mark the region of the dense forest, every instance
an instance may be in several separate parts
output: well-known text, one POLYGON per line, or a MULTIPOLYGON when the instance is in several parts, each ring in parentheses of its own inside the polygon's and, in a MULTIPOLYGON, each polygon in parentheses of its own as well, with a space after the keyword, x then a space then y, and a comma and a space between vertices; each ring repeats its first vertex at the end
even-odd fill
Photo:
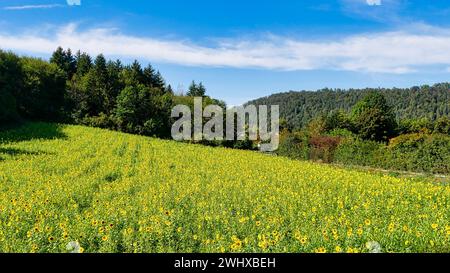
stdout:
POLYGON ((337 89, 324 89, 316 91, 308 91, 280 93, 250 101, 248 104, 263 105, 280 105, 280 117, 285 119, 290 127, 294 129, 299 129, 307 125, 311 120, 317 116, 327 114, 332 111, 340 109, 347 112, 351 110, 354 105, 365 97, 369 93, 375 91, 383 94, 394 113, 397 120, 414 119, 427 119, 433 122, 441 117, 450 117, 450 83, 441 83, 431 86, 425 85, 420 87, 416 87, 401 89, 397 88, 389 89, 351 89, 347 90, 337 89))
POLYGON ((59 47, 52 55, 49 61, 37 58, 21 57, 11 52, 0 51, 0 128, 6 124, 17 124, 24 120, 33 120, 87 125, 132 133, 165 138, 170 137, 170 129, 173 122, 170 116, 172 107, 179 103, 191 105, 193 96, 203 96, 205 104, 219 104, 225 106, 224 102, 209 98, 206 94, 206 87, 201 83, 192 82, 185 95, 181 94, 174 94, 171 86, 167 85, 160 72, 156 70, 149 63, 144 69, 138 61, 126 65, 117 60, 108 60, 101 54, 93 58, 89 54, 78 51, 74 55, 70 49, 66 50, 59 47))

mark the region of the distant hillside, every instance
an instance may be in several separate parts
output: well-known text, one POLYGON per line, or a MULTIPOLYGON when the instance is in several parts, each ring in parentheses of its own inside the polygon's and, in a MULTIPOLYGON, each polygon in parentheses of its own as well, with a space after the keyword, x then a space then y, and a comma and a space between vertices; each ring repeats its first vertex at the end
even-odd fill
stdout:
POLYGON ((376 90, 381 91, 392 106, 396 114, 398 119, 413 118, 421 118, 425 117, 434 120, 442 116, 450 116, 450 83, 441 83, 433 86, 429 86, 415 87, 403 89, 396 88, 390 89, 351 89, 347 90, 337 89, 324 89, 316 91, 292 91, 284 93, 280 93, 250 101, 246 104, 265 105, 280 105, 280 116, 286 119, 290 125, 295 128, 299 128, 305 125, 313 118, 323 113, 327 113, 333 110, 340 109, 348 111, 371 90, 376 90))

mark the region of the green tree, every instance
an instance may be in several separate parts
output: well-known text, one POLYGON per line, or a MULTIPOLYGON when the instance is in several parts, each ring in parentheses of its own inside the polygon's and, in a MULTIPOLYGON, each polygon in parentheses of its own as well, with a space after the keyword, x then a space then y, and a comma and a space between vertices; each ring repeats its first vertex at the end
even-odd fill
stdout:
POLYGON ((435 122, 434 133, 438 133, 450 135, 450 118, 448 117, 441 117, 435 122))
POLYGON ((389 137, 393 136, 395 131, 396 126, 395 117, 391 108, 387 103, 385 98, 380 92, 370 92, 365 98, 357 103, 353 108, 351 116, 357 132, 363 139, 366 139, 378 141, 387 141, 389 137))
POLYGON ((173 95, 174 93, 174 92, 171 85, 170 84, 166 87, 165 92, 170 94, 173 95))
POLYGON ((324 118, 325 122, 324 126, 326 131, 331 131, 337 129, 344 129, 351 130, 353 126, 349 117, 346 112, 341 109, 335 111, 333 111, 324 118))
POLYGON ((70 80, 75 73, 76 71, 76 60, 69 48, 67 51, 64 51, 62 47, 58 47, 50 59, 50 63, 54 63, 55 64, 62 70, 66 73, 68 79, 70 80))
POLYGON ((159 71, 156 72, 152 86, 164 90, 166 84, 164 79, 159 71))
POLYGON ((19 114, 24 117, 32 119, 55 121, 61 118, 62 110, 64 103, 66 88, 66 73, 59 68, 56 64, 50 64, 47 62, 40 59, 32 58, 21 58, 24 74, 24 82, 23 87, 16 96, 19 114))
POLYGON ((17 94, 18 90, 22 90, 23 80, 23 73, 22 68, 19 57, 12 53, 8 52, 4 52, 0 50, 0 122, 9 122, 15 120, 18 116, 16 108, 17 108, 16 101, 14 94, 17 94))
POLYGON ((167 135, 169 128, 171 97, 167 94, 160 96, 160 89, 148 87, 144 85, 140 84, 136 86, 127 86, 121 91, 117 99, 117 107, 115 112, 118 125, 120 130, 131 133, 160 136, 167 135))
POLYGON ((195 81, 192 81, 191 85, 189 87, 187 94, 187 96, 198 97, 202 97, 206 95, 206 89, 202 83, 201 81, 198 85, 195 81))
POLYGON ((75 58, 76 62, 76 74, 80 76, 83 76, 89 72, 93 65, 92 58, 86 53, 78 51, 75 58))

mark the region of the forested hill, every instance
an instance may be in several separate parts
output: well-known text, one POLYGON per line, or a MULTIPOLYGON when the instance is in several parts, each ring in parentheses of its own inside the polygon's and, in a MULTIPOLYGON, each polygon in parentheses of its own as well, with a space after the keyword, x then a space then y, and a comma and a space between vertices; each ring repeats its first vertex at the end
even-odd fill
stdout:
POLYGON ((398 119, 410 119, 427 118, 433 121, 442 116, 450 116, 450 83, 442 83, 430 86, 415 87, 403 89, 396 88, 390 89, 351 89, 347 90, 337 89, 324 89, 316 91, 292 91, 284 93, 280 93, 250 101, 246 104, 265 105, 280 105, 280 117, 286 119, 289 125, 295 128, 300 128, 306 124, 313 118, 321 114, 326 114, 333 110, 341 109, 348 111, 370 91, 376 90, 382 92, 390 105, 391 105, 398 119))

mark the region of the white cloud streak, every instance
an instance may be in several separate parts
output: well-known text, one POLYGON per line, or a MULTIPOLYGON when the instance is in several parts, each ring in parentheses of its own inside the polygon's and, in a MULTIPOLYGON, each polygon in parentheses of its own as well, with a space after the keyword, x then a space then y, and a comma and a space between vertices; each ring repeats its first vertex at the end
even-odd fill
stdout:
POLYGON ((95 28, 79 31, 74 23, 55 30, 50 37, 39 33, 13 34, 0 34, 0 47, 27 53, 42 54, 50 54, 56 47, 60 45, 66 48, 78 49, 94 54, 103 53, 111 57, 128 58, 137 58, 143 60, 172 63, 181 65, 192 66, 247 68, 253 68, 279 70, 310 70, 323 69, 347 71, 393 73, 406 73, 424 70, 430 67, 450 67, 450 30, 434 30, 430 29, 424 33, 413 33, 406 31, 385 32, 373 34, 363 34, 344 37, 337 40, 309 41, 277 36, 270 36, 260 40, 234 39, 218 42, 212 46, 204 46, 187 41, 163 39, 125 35, 114 29, 107 29, 95 28))
POLYGON ((48 4, 44 5, 30 5, 14 6, 10 6, 2 8, 5 10, 21 10, 38 9, 49 9, 59 7, 63 7, 63 5, 57 4, 48 4))
POLYGON ((374 5, 378 6, 382 4, 382 1, 380 0, 366 0, 366 3, 371 6, 376 6, 374 5))

